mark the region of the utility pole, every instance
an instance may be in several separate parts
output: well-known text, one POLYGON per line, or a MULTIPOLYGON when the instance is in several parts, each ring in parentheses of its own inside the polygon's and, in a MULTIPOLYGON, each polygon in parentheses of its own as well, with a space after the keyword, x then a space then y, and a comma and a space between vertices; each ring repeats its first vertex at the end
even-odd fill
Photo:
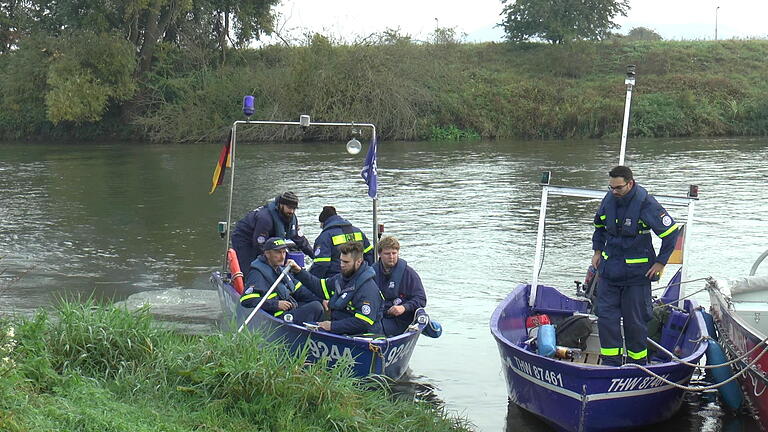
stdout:
POLYGON ((720 7, 718 6, 716 7, 715 18, 715 40, 718 40, 718 12, 720 7))

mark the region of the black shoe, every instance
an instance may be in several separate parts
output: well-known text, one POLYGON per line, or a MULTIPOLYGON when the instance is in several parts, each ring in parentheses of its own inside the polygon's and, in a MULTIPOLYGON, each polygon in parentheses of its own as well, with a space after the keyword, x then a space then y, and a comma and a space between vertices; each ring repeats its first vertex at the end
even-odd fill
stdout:
POLYGON ((604 366, 611 366, 618 367, 622 366, 623 362, 623 356, 619 355, 613 356, 609 356, 601 355, 601 360, 600 364, 604 366))

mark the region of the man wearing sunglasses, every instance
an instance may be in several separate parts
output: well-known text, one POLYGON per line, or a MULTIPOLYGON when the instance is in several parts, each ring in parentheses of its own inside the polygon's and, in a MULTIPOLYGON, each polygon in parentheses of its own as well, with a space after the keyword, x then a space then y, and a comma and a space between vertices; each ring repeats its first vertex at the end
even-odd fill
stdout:
POLYGON ((595 230, 592 239, 594 254, 591 264, 598 269, 599 277, 597 299, 597 309, 602 365, 621 366, 624 357, 621 324, 623 318, 627 362, 647 364, 647 322, 651 317, 651 305, 650 286, 652 280, 658 280, 672 252, 679 232, 678 225, 656 199, 635 181, 631 169, 625 166, 616 166, 609 173, 609 191, 603 199, 594 219, 595 230), (651 231, 663 240, 657 257, 652 243, 651 231))

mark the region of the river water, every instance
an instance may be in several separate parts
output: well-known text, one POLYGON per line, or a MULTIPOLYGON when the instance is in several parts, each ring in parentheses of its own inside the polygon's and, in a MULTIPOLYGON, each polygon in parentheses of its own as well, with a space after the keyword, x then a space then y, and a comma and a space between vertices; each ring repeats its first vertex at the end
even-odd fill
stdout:
MULTIPOLYGON (((216 232, 216 222, 226 218, 227 185, 209 196, 210 180, 220 144, 172 145, 123 144, 53 145, 12 143, 0 145, 0 273, 0 312, 29 313, 38 308, 48 308, 58 297, 93 296, 99 300, 154 304, 155 313, 186 331, 210 331, 221 310, 207 279, 220 265, 225 245, 216 232)), ((484 141, 464 143, 381 143, 379 147, 379 221, 402 242, 401 255, 420 273, 428 294, 430 314, 445 326, 441 339, 421 338, 411 363, 413 384, 431 391, 451 411, 467 418, 481 431, 548 430, 541 421, 508 405, 498 352, 487 323, 494 308, 517 283, 531 279, 540 194, 540 171, 553 171, 552 184, 603 189, 607 183, 607 171, 618 162, 618 145, 612 141, 484 141)), ((655 194, 684 195, 690 183, 699 185, 701 200, 697 202, 689 251, 688 280, 707 276, 734 277, 746 275, 756 257, 766 249, 768 227, 768 141, 764 138, 631 140, 627 160, 640 183, 655 194)), ((320 232, 317 216, 323 205, 335 205, 339 212, 368 233, 371 229, 371 203, 359 174, 365 151, 355 157, 345 154, 342 144, 243 144, 238 147, 236 190, 233 219, 287 189, 300 195, 299 220, 311 242, 320 232)), ((550 199, 545 256, 540 282, 570 290, 583 278, 591 256, 591 220, 598 202, 559 197, 550 199)), ((658 430, 754 430, 759 426, 747 416, 730 416, 707 398, 692 398, 676 418, 659 426, 658 430)), ((708 304, 705 292, 693 296, 699 303, 708 304)), ((682 222, 686 216, 673 209, 670 213, 682 222)), ((704 287, 700 284, 690 284, 689 293, 704 287)))

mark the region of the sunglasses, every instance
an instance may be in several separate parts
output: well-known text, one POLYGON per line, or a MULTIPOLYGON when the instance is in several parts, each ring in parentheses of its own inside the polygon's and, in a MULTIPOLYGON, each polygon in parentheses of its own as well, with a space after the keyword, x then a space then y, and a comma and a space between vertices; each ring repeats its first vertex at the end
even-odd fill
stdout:
POLYGON ((617 191, 622 189, 628 185, 628 182, 627 182, 622 185, 618 186, 614 186, 608 185, 608 190, 611 191, 617 191))

